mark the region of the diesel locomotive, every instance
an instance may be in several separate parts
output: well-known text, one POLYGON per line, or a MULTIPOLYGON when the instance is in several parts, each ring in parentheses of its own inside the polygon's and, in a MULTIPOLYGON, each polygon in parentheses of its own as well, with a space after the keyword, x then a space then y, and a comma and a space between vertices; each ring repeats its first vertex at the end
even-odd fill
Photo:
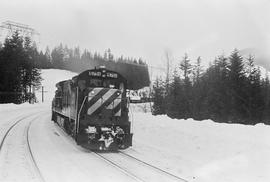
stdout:
POLYGON ((84 71, 71 79, 62 81, 56 84, 55 96, 52 102, 52 120, 58 124, 66 133, 74 138, 77 144, 92 150, 111 150, 124 149, 132 146, 132 140, 131 123, 128 116, 129 108, 129 101, 126 95, 127 81, 121 74, 107 69, 104 67, 84 71))

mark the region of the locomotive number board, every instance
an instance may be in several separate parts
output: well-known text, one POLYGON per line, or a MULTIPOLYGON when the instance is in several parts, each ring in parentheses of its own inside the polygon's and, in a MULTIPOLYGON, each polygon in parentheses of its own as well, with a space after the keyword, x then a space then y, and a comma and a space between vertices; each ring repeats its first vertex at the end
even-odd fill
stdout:
POLYGON ((108 78, 118 78, 118 75, 116 73, 108 72, 103 72, 103 73, 99 71, 89 71, 89 76, 97 77, 108 78))

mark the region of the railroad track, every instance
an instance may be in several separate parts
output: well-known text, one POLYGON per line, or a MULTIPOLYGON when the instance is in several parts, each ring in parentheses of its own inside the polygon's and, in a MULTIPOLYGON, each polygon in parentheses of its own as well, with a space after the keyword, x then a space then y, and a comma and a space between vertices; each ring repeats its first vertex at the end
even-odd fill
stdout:
POLYGON ((93 151, 94 154, 101 159, 108 163, 122 172, 126 175, 130 177, 134 180, 140 182, 148 182, 133 174, 127 170, 116 163, 110 160, 99 153, 93 151))
POLYGON ((133 156, 128 154, 121 151, 119 151, 119 155, 120 154, 127 157, 132 158, 132 159, 137 161, 156 170, 157 171, 161 172, 162 173, 166 174, 166 175, 176 179, 177 180, 183 182, 189 182, 185 179, 175 175, 160 168, 146 162, 133 156))
POLYGON ((14 122, 7 130, 4 135, 4 136, 1 141, 0 146, 0 154, 2 153, 3 149, 3 147, 9 135, 16 127, 20 123, 27 119, 32 117, 33 115, 37 115, 32 119, 29 121, 25 127, 26 131, 24 140, 26 141, 26 147, 28 151, 28 154, 27 154, 32 162, 32 164, 33 168, 36 172, 35 176, 37 176, 39 180, 39 181, 44 182, 46 182, 45 181, 39 169, 35 159, 32 152, 29 140, 29 133, 32 122, 38 118, 38 115, 39 115, 44 111, 40 111, 40 112, 33 114, 31 114, 21 117, 14 122))
MULTIPOLYGON (((168 180, 170 177, 170 181, 181 182, 188 182, 186 179, 182 178, 164 170, 135 157, 125 153, 121 151, 117 152, 119 153, 115 153, 115 155, 120 155, 125 158, 129 160, 131 160, 138 165, 142 167, 140 170, 146 169, 147 168, 158 173, 160 174, 157 174, 163 176, 166 175, 168 180)), ((151 181, 155 181, 153 180, 149 180, 149 178, 145 177, 141 177, 133 171, 128 169, 127 167, 124 167, 120 164, 114 160, 110 158, 110 154, 108 153, 100 153, 92 151, 94 154, 111 165, 117 168, 127 175, 131 177, 137 181, 144 182, 151 181)))
POLYGON ((32 159, 33 164, 35 167, 35 169, 38 175, 40 180, 43 182, 45 182, 44 178, 39 168, 32 152, 32 151, 29 140, 29 131, 32 123, 36 118, 37 120, 37 117, 35 118, 29 122, 28 126, 27 127, 27 135, 26 133, 27 147, 30 155, 31 161, 32 159))
POLYGON ((9 127, 1 141, 0 146, 0 152, 1 152, 3 145, 8 135, 13 128, 21 121, 31 116, 32 115, 26 115, 28 116, 21 117, 21 118, 16 120, 14 124, 13 124, 9 127))

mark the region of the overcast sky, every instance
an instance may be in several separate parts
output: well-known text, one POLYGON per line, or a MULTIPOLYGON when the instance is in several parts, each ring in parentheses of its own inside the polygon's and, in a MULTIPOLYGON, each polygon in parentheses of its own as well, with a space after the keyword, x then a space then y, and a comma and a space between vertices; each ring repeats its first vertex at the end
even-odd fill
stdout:
POLYGON ((255 48, 266 54, 266 50, 270 50, 270 0, 23 0, 1 0, 0 9, 0 21, 3 22, 9 20, 29 25, 34 28, 41 34, 39 47, 44 48, 47 44, 51 48, 60 43, 67 44, 69 47, 78 46, 94 51, 104 52, 105 49, 110 48, 114 54, 135 57, 141 57, 152 65, 162 65, 164 61, 164 51, 169 50, 177 62, 183 57, 184 53, 188 53, 193 60, 200 55, 205 62, 212 61, 214 57, 223 53, 228 54, 235 48, 242 49, 251 48, 255 48))

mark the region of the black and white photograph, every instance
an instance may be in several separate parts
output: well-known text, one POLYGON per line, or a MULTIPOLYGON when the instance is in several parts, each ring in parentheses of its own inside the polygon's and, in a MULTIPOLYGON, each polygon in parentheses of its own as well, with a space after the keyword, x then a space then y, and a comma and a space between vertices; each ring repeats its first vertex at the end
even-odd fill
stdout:
POLYGON ((0 182, 270 182, 270 0, 0 0, 0 182))

